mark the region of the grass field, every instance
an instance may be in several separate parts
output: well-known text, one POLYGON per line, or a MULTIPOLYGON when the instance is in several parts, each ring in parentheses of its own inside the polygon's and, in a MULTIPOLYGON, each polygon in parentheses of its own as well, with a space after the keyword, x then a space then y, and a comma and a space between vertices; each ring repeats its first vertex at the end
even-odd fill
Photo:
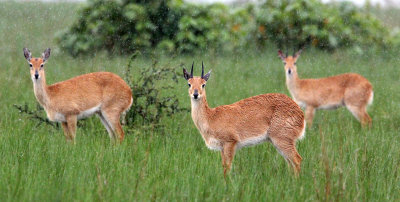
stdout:
MULTIPOLYGON (((45 48, 51 47, 53 52, 46 66, 47 82, 52 83, 85 73, 106 70, 122 75, 129 57, 109 58, 102 54, 89 58, 73 59, 61 51, 56 45, 54 38, 57 32, 69 26, 75 18, 75 12, 79 5, 59 3, 10 3, 0 2, 0 11, 0 200, 5 201, 123 201, 144 201, 155 200, 188 201, 309 201, 319 200, 340 201, 400 201, 400 60, 397 54, 381 53, 358 56, 348 51, 329 53, 306 50, 298 61, 298 69, 301 77, 320 77, 348 72, 360 73, 370 80, 374 87, 374 104, 368 109, 374 123, 371 129, 363 129, 345 108, 333 111, 317 111, 312 128, 307 128, 305 139, 299 142, 297 147, 303 159, 301 175, 297 178, 293 177, 284 160, 269 143, 242 149, 236 155, 230 177, 224 180, 219 153, 208 150, 191 119, 190 113, 181 113, 161 120, 166 126, 165 131, 139 130, 127 134, 124 142, 118 146, 111 145, 107 132, 96 117, 91 118, 84 127, 78 128, 76 145, 66 144, 62 130, 34 122, 21 115, 12 105, 27 103, 32 107, 36 106, 29 69, 21 51, 24 46, 29 47, 34 56, 39 56, 45 48)), ((234 102, 253 95, 275 92, 288 94, 285 84, 283 66, 273 48, 262 53, 252 53, 227 56, 201 55, 192 57, 184 56, 173 59, 166 57, 159 58, 160 63, 173 65, 180 71, 180 63, 190 65, 193 60, 197 63, 196 75, 200 73, 200 62, 204 60, 207 70, 212 67, 213 71, 207 86, 208 103, 213 107, 234 102)), ((190 106, 186 81, 182 78, 174 90, 165 93, 175 93, 185 108, 190 106)), ((151 64, 151 59, 139 59, 135 67, 142 67, 151 64)))

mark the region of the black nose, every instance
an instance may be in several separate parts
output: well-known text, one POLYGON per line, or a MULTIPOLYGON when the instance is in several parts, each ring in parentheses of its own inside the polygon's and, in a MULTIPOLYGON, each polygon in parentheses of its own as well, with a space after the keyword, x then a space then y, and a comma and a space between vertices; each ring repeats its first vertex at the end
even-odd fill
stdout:
POLYGON ((198 97, 198 93, 194 93, 193 95, 196 100, 198 97))
POLYGON ((39 74, 36 74, 34 75, 36 80, 37 79, 39 78, 39 74))

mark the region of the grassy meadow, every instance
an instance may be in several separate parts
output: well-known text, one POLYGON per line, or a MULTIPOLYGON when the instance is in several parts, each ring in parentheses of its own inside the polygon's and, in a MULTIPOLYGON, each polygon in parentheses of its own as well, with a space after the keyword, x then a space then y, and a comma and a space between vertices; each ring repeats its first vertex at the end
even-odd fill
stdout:
MULTIPOLYGON (((298 63, 299 76, 304 78, 321 77, 348 72, 359 73, 371 81, 374 87, 374 101, 368 110, 374 122, 372 129, 363 129, 355 118, 344 108, 332 111, 316 111, 313 128, 307 128, 305 138, 297 144, 298 151, 303 158, 302 171, 298 178, 294 177, 284 160, 269 142, 237 151, 229 179, 224 179, 219 153, 207 149, 188 112, 181 113, 160 120, 166 126, 164 130, 136 130, 127 133, 124 143, 117 146, 111 144, 107 133, 97 117, 90 118, 85 126, 77 129, 76 145, 66 144, 62 130, 30 120, 16 110, 12 105, 26 103, 33 108, 37 102, 34 95, 28 67, 21 48, 27 46, 37 58, 49 46, 53 52, 45 67, 48 84, 64 80, 80 74, 96 71, 112 71, 122 76, 129 57, 125 56, 111 58, 101 52, 93 57, 74 59, 59 49, 54 39, 58 32, 70 26, 74 21, 79 4, 55 3, 18 3, 0 2, 0 200, 5 201, 156 201, 164 200, 179 201, 313 201, 319 200, 338 201, 400 201, 400 60, 397 53, 372 53, 360 56, 348 51, 328 53, 305 49, 298 63)), ((204 61, 207 69, 213 69, 207 88, 208 101, 211 107, 228 104, 253 95, 276 92, 290 95, 286 88, 283 66, 274 48, 264 52, 223 55, 204 54, 191 57, 183 56, 172 58, 165 56, 158 58, 160 63, 176 67, 180 73, 182 63, 189 67, 194 59, 196 67, 195 74, 200 75, 200 62, 204 61)), ((186 82, 182 77, 176 88, 165 93, 176 94, 184 107, 190 107, 186 82)), ((151 64, 151 59, 140 58, 134 66, 140 68, 151 64)))

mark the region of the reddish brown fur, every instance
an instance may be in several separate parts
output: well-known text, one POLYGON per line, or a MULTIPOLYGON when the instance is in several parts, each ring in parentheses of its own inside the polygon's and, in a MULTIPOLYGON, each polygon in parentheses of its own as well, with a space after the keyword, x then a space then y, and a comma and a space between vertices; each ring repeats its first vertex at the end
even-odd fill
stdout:
POLYGON ((209 108, 206 98, 206 90, 201 86, 207 82, 200 77, 195 77, 187 79, 190 85, 189 92, 191 99, 192 113, 191 111, 193 121, 200 132, 207 146, 212 149, 221 150, 222 163, 224 168, 224 176, 230 169, 235 152, 238 147, 246 146, 246 141, 253 140, 258 137, 260 140, 254 142, 257 144, 263 141, 267 140, 271 141, 276 148, 293 167, 297 173, 300 171, 301 157, 296 150, 295 143, 304 131, 305 125, 303 113, 297 104, 284 94, 268 94, 260 95, 248 98, 229 105, 225 105, 214 108, 209 108), (196 89, 199 94, 198 99, 194 99, 193 94, 196 89))
POLYGON ((370 82, 365 78, 358 74, 352 73, 343 74, 335 76, 317 79, 300 79, 298 76, 296 62, 300 54, 300 51, 293 56, 286 57, 279 51, 279 55, 285 64, 286 80, 286 84, 294 100, 301 106, 303 105, 306 109, 306 116, 307 124, 311 127, 315 109, 321 108, 336 108, 345 105, 363 125, 371 125, 372 121, 367 113, 366 109, 369 103, 372 102, 373 94, 373 88, 370 82))
POLYGON ((124 137, 124 133, 120 124, 120 115, 130 107, 132 100, 132 93, 130 87, 118 76, 109 72, 99 72, 86 74, 78 76, 62 82, 47 86, 44 68, 40 66, 45 62, 42 58, 27 58, 29 63, 33 65, 30 70, 34 86, 34 92, 38 102, 45 108, 48 118, 52 121, 58 121, 62 123, 66 139, 74 141, 76 129, 76 123, 80 114, 87 110, 100 108, 94 112, 98 114, 109 133, 111 137, 116 138, 116 134, 121 142, 124 137), (39 75, 39 79, 35 79, 34 75, 37 71, 39 75))

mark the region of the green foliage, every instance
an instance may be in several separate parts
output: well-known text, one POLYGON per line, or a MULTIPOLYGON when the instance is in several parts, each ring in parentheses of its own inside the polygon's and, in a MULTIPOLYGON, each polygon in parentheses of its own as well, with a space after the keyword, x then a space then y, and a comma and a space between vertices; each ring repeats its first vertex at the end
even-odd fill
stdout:
POLYGON ((137 50, 145 50, 164 38, 172 38, 177 26, 176 18, 179 16, 173 10, 169 8, 166 1, 122 1, 100 0, 91 0, 87 6, 79 11, 80 18, 67 32, 60 35, 58 39, 60 46, 74 56, 81 54, 93 53, 98 50, 105 50, 111 53, 123 53, 121 54, 131 53, 137 50))
POLYGON ((176 51, 180 53, 192 53, 201 50, 211 49, 216 50, 223 50, 227 49, 231 50, 238 46, 247 43, 242 39, 249 39, 247 30, 249 22, 254 22, 247 11, 252 9, 240 9, 234 12, 228 7, 222 4, 201 5, 185 3, 180 0, 146 1, 124 1, 92 0, 88 5, 79 12, 80 19, 66 32, 61 34, 58 38, 58 42, 62 48, 74 56, 85 54, 92 53, 98 50, 105 50, 111 53, 121 53, 125 54, 132 53, 138 50, 145 52, 152 48, 156 48, 170 53, 176 51))
POLYGON ((257 42, 254 37, 257 33, 256 14, 256 10, 253 4, 249 4, 247 7, 235 9, 232 13, 229 27, 230 31, 230 41, 226 45, 232 50, 237 51, 238 49, 243 50, 249 49, 253 49, 257 42))
POLYGON ((155 28, 152 33, 151 41, 153 46, 157 46, 160 42, 174 39, 177 31, 179 28, 179 21, 181 17, 182 13, 179 8, 182 2, 177 0, 171 1, 161 0, 163 1, 155 1, 155 5, 146 6, 149 10, 149 15, 150 21, 154 24, 155 28))
POLYGON ((391 34, 383 24, 369 13, 357 7, 350 3, 324 4, 317 0, 265 0, 257 10, 252 4, 242 8, 234 8, 221 4, 213 4, 203 5, 186 3, 181 0, 143 1, 135 0, 116 1, 102 0, 91 0, 89 5, 81 10, 79 20, 65 33, 59 37, 59 45, 74 56, 94 52, 93 50, 106 50, 112 53, 132 53, 137 50, 145 52, 154 48, 169 53, 191 53, 208 50, 221 51, 230 51, 257 46, 265 46, 271 42, 276 44, 280 49, 297 49, 306 45, 311 45, 317 48, 331 50, 344 47, 374 47, 385 48, 390 47, 397 42, 396 35, 391 34))
POLYGON ((281 49, 297 49, 306 45, 311 45, 318 48, 331 50, 343 47, 358 46, 370 46, 385 47, 389 45, 387 40, 389 37, 389 33, 382 23, 370 15, 366 14, 350 3, 330 4, 324 4, 317 0, 267 0, 262 6, 258 13, 257 21, 259 29, 259 33, 258 37, 261 42, 269 40, 273 42, 281 49))
POLYGON ((139 126, 153 127, 157 128, 161 126, 160 121, 163 116, 171 116, 176 113, 183 111, 188 111, 188 110, 179 106, 179 101, 175 94, 163 94, 163 92, 170 90, 174 88, 174 84, 178 83, 178 78, 176 72, 171 67, 165 66, 157 67, 157 61, 154 61, 150 67, 142 69, 138 67, 134 68, 135 60, 137 53, 135 53, 131 58, 125 72, 125 79, 132 90, 133 103, 130 109, 125 116, 125 124, 131 128, 136 128, 139 126), (139 77, 135 77, 134 75, 140 75, 139 77), (133 69, 136 71, 132 72, 133 69))
POLYGON ((230 20, 230 16, 229 9, 225 5, 221 4, 201 5, 185 4, 183 10, 186 15, 182 16, 181 20, 179 22, 179 30, 176 38, 176 42, 179 48, 179 51, 184 53, 191 52, 196 50, 217 49, 221 49, 229 39, 229 32, 228 21, 230 20))
POLYGON ((216 4, 202 5, 184 4, 182 8, 184 14, 179 23, 179 32, 177 33, 176 42, 178 48, 178 52, 183 53, 192 53, 199 50, 218 51, 234 50, 240 46, 243 48, 245 46, 252 40, 251 35, 254 28, 254 19, 253 14, 254 10, 251 5, 245 8, 233 9, 223 4, 216 4))
POLYGON ((391 39, 389 30, 383 25, 381 21, 377 20, 373 15, 367 12, 361 12, 359 8, 352 4, 347 2, 343 2, 336 7, 340 12, 339 14, 342 20, 344 25, 349 27, 350 33, 349 41, 355 45, 368 46, 374 46, 386 48, 392 45, 390 42, 391 39))

